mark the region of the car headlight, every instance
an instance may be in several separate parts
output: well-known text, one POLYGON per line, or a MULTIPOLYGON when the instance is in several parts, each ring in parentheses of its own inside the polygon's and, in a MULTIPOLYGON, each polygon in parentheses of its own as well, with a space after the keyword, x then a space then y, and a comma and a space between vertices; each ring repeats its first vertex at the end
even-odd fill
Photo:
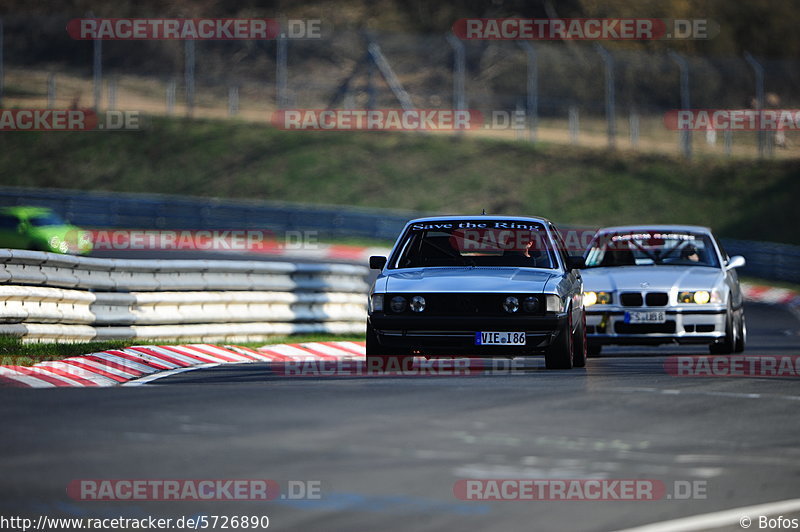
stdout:
POLYGON ((710 302, 712 298, 710 292, 705 290, 690 292, 692 291, 683 291, 678 294, 678 303, 686 303, 705 304, 710 302))
POLYGON ((407 303, 406 298, 399 296, 397 296, 391 299, 390 306, 392 312, 398 313, 402 313, 406 309, 407 303))
POLYGON ((555 294, 546 294, 546 311, 551 312, 560 313, 564 311, 565 307, 564 302, 561 297, 555 294))
POLYGON ((701 290, 703 291, 696 291, 693 296, 694 302, 698 304, 707 304, 710 300, 710 295, 708 291, 701 290))
POLYGON ((370 300, 370 307, 369 311, 383 311, 384 299, 384 294, 373 294, 370 300))
POLYGON ((540 303, 538 298, 532 296, 528 296, 523 301, 523 311, 530 313, 534 313, 538 311, 540 307, 540 303))
POLYGON ((413 296, 409 305, 411 310, 418 313, 424 311, 426 306, 426 299, 422 296, 413 296))
POLYGON ((504 310, 508 313, 516 313, 519 309, 520 305, 518 297, 510 296, 505 298, 502 305, 504 310))
POLYGON ((611 293, 602 291, 598 292, 588 291, 584 293, 584 305, 588 307, 595 304, 599 304, 606 305, 612 303, 612 298, 611 293))

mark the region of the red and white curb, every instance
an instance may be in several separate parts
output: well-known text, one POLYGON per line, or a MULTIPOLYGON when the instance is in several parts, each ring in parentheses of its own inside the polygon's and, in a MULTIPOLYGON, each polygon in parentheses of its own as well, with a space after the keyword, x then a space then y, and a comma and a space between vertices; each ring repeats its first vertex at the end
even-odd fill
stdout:
POLYGON ((747 283, 741 283, 742 292, 746 301, 773 304, 787 305, 793 307, 800 307, 800 293, 794 291, 789 289, 758 285, 754 285, 747 283))
POLYGON ((206 344, 135 346, 123 349, 105 351, 54 361, 41 362, 31 366, 0 366, 0 385, 43 388, 48 387, 104 387, 122 385, 140 385, 175 373, 227 364, 237 364, 263 362, 317 361, 324 360, 352 360, 365 358, 364 342, 339 341, 268 345, 256 350, 245 347, 232 345, 221 346, 206 344))

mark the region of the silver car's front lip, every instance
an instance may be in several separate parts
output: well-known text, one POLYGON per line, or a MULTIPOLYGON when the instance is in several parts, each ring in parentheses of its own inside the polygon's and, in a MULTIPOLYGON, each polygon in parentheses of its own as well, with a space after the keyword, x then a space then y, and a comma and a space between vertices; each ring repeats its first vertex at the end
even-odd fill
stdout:
POLYGON ((588 338, 609 340, 620 339, 661 339, 670 340, 713 339, 723 337, 725 333, 725 329, 727 309, 720 305, 707 305, 692 307, 683 306, 679 307, 626 307, 607 305, 594 305, 587 310, 587 325, 595 331, 588 334, 588 338), (625 311, 643 312, 660 311, 665 312, 667 321, 674 321, 674 332, 648 332, 636 333, 632 332, 620 333, 615 330, 617 323, 625 323, 625 311), (704 328, 698 331, 698 326, 704 328), (707 330, 712 326, 714 330, 707 330), (604 328, 600 329, 603 324, 604 328))

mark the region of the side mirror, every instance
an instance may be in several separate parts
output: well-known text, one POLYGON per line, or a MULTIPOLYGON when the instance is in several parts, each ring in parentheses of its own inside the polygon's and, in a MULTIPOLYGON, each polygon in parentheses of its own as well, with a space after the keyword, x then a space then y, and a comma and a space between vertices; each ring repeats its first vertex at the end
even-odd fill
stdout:
POLYGON ((584 258, 581 256, 568 256, 566 265, 568 270, 578 269, 582 269, 586 267, 584 258))
POLYGON ((370 269, 382 270, 385 266, 387 262, 387 258, 383 256, 371 256, 369 259, 369 265, 370 269))
POLYGON ((28 229, 29 226, 27 222, 23 221, 22 220, 17 227, 17 233, 21 234, 25 233, 28 229))
POLYGON ((728 261, 726 265, 726 269, 732 269, 741 267, 745 266, 746 262, 745 257, 738 255, 737 256, 731 257, 728 261))

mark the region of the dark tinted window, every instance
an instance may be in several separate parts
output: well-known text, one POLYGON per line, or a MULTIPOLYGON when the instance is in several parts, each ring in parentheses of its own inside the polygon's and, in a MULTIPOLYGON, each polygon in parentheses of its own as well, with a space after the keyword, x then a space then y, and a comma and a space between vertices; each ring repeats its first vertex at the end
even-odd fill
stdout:
POLYGON ((13 216, 8 215, 0 214, 0 230, 12 230, 16 231, 19 225, 20 221, 19 219, 13 216))

